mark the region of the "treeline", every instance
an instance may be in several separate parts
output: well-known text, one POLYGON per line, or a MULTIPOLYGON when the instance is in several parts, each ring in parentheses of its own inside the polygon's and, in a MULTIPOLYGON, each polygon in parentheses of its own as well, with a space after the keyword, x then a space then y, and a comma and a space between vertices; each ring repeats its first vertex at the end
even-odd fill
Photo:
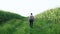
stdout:
POLYGON ((4 22, 8 20, 15 19, 21 19, 21 21, 24 17, 14 13, 8 12, 1 10, 0 11, 0 23, 4 22))

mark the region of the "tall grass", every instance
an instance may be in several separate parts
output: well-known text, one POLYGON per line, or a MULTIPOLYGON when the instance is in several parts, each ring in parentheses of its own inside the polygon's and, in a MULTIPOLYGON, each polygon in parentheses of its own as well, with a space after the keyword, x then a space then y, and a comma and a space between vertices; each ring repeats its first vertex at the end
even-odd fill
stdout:
POLYGON ((35 18, 36 18, 35 21, 36 26, 38 26, 37 29, 38 27, 39 31, 38 33, 43 34, 60 34, 60 26, 59 28, 60 24, 60 8, 54 8, 56 9, 51 9, 46 11, 41 14, 36 15, 35 18), (39 28, 40 28, 40 29, 39 30, 39 28))
POLYGON ((37 14, 35 17, 34 24, 32 25, 34 25, 32 29, 31 29, 29 25, 29 21, 27 17, 25 19, 24 17, 17 14, 12 13, 8 12, 0 11, 0 16, 1 22, 0 23, 6 23, 1 25, 0 26, 0 34, 60 34, 60 8, 54 8, 56 9, 51 9, 44 12, 40 14, 37 14), (3 20, 4 18, 4 22, 3 20), (6 21, 5 22, 5 20, 6 20, 6 21))
POLYGON ((6 22, 7 20, 16 19, 23 19, 24 17, 20 15, 14 13, 8 12, 1 10, 0 11, 0 24, 2 22, 6 22))

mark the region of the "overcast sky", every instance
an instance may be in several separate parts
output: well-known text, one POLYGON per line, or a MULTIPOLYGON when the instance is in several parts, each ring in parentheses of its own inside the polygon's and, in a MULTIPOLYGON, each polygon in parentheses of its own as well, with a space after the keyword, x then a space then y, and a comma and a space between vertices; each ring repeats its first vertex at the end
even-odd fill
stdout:
POLYGON ((60 7, 60 0, 0 0, 0 10, 4 10, 8 11, 19 14, 23 16, 29 16, 30 13, 33 13, 35 15, 39 13, 43 12, 43 11, 51 8, 60 7))

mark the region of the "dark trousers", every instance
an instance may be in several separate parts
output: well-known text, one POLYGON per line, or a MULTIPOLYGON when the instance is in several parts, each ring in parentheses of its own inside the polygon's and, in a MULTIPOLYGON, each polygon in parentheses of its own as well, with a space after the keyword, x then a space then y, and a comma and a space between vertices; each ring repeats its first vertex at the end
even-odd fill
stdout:
POLYGON ((33 28, 33 20, 30 20, 30 28, 33 28))

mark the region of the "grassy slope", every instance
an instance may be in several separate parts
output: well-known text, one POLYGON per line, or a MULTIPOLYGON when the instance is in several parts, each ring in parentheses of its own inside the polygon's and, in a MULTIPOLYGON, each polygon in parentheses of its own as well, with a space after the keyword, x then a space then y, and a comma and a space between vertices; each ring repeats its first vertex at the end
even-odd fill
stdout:
POLYGON ((19 19, 23 20, 24 17, 20 15, 13 13, 8 12, 1 10, 0 11, 0 24, 3 22, 5 22, 12 19, 19 19))
POLYGON ((46 12, 39 14, 35 16, 34 26, 33 29, 30 30, 28 19, 26 19, 24 18, 23 20, 19 19, 12 19, 8 21, 5 22, 7 23, 0 25, 0 34, 31 34, 29 33, 36 34, 60 34, 60 20, 59 22, 60 18, 60 8, 56 8, 56 9, 47 10, 46 12), (53 13, 53 11, 54 11, 54 12, 53 13))
POLYGON ((3 24, 5 25, 0 26, 0 34, 29 34, 29 30, 28 23, 26 22, 24 22, 18 19, 13 19, 9 21, 7 21, 8 23, 3 24))
POLYGON ((36 33, 40 34, 38 33, 43 34, 60 34, 60 8, 54 8, 56 9, 51 9, 44 12, 35 16, 36 19, 35 20, 36 25, 39 30, 40 31, 36 33))
POLYGON ((14 13, 6 12, 5 11, 2 11, 0 10, 0 15, 1 17, 0 18, 1 20, 0 20, 1 22, 0 22, 0 34, 29 34, 29 24, 28 24, 27 18, 14 13), (4 18, 4 20, 6 20, 6 21, 2 21, 3 19, 4 18), (14 17, 13 19, 12 17, 14 17), (4 17, 2 18, 2 17, 4 17), (7 18, 9 18, 7 19, 7 18), (1 24, 1 23, 3 23, 1 24))

